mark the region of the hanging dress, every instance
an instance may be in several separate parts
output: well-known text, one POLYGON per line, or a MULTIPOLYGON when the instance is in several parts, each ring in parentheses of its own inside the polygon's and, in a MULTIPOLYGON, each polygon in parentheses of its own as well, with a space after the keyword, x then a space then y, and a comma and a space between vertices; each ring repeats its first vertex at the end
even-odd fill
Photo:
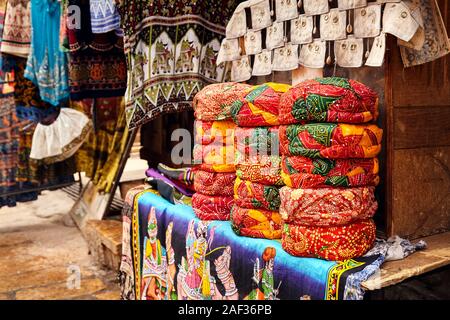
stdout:
POLYGON ((29 53, 30 49, 31 25, 30 24, 30 0, 8 0, 7 3, 6 11, 3 29, 3 37, 0 52, 22 57, 27 57, 29 53))
POLYGON ((32 81, 39 89, 42 100, 53 105, 57 105, 69 97, 69 91, 66 53, 62 52, 59 47, 60 13, 60 2, 57 0, 31 0, 31 27, 32 31, 31 42, 31 51, 29 55, 25 72, 25 77, 32 81))

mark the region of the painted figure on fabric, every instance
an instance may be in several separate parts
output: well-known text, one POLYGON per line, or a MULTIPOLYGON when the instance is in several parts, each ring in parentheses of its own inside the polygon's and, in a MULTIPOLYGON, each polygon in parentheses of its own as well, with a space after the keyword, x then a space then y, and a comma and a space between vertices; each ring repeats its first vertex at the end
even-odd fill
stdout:
POLYGON ((229 269, 229 262, 231 258, 231 248, 227 247, 219 247, 209 251, 212 242, 214 238, 214 227, 210 232, 209 238, 208 235, 208 224, 199 220, 197 227, 197 231, 195 234, 194 227, 195 220, 191 220, 188 226, 186 238, 186 257, 182 257, 181 263, 179 266, 179 272, 177 276, 177 291, 179 300, 211 300, 232 299, 237 297, 236 285, 229 269), (206 258, 210 254, 221 249, 225 249, 221 257, 217 258, 215 262, 216 267, 219 266, 221 280, 223 279, 226 292, 224 297, 217 288, 215 277, 211 276, 210 263, 206 258))
POLYGON ((158 41, 155 45, 155 58, 153 59, 152 66, 152 74, 169 73, 171 72, 170 60, 173 60, 173 51, 169 49, 168 50, 168 45, 160 41, 158 41))
POLYGON ((157 239, 157 221, 154 207, 152 207, 148 216, 148 223, 147 228, 148 236, 145 237, 144 242, 144 257, 142 277, 142 300, 160 300, 164 299, 167 286, 166 278, 167 264, 165 248, 161 246, 159 239, 157 239))
POLYGON ((174 286, 174 281, 176 273, 175 256, 174 250, 172 246, 172 239, 173 221, 169 223, 166 232, 166 242, 167 264, 167 285, 166 300, 177 300, 176 290, 174 286))
POLYGON ((181 44, 181 48, 180 57, 177 59, 176 64, 176 72, 180 72, 191 71, 194 69, 194 58, 198 58, 199 54, 198 50, 193 43, 187 40, 183 40, 181 44))
POLYGON ((217 77, 217 67, 216 63, 218 51, 217 53, 212 46, 207 46, 205 52, 204 58, 201 62, 200 72, 204 75, 214 79, 217 77))
POLYGON ((272 247, 266 247, 262 255, 262 260, 264 263, 263 269, 260 269, 260 262, 257 257, 254 267, 254 276, 252 277, 253 285, 252 284, 253 289, 245 299, 248 300, 275 300, 278 294, 279 289, 281 282, 279 284, 278 288, 275 290, 274 283, 274 278, 273 274, 274 266, 274 261, 276 254, 276 249, 272 247))

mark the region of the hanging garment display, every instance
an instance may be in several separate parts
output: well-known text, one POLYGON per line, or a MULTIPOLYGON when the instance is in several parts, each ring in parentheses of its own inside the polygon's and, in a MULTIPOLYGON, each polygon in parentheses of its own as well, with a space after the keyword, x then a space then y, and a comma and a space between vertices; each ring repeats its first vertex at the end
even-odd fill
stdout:
POLYGON ((281 239, 281 218, 279 213, 275 211, 271 211, 260 209, 247 209, 241 208, 236 205, 232 207, 230 218, 233 231, 240 236, 247 237, 271 239, 281 239))
POLYGON ((313 42, 313 17, 305 15, 301 15, 296 19, 291 21, 291 33, 290 38, 292 44, 305 44, 313 42))
POLYGON ((231 208, 232 208, 234 201, 232 196, 228 197, 218 196, 208 196, 197 192, 192 197, 192 206, 195 213, 198 218, 202 220, 229 220, 231 208))
POLYGON ((280 212, 284 222, 290 225, 297 225, 315 227, 326 227, 347 225, 356 221, 372 218, 378 207, 374 194, 375 187, 339 188, 297 189, 293 189, 286 186, 280 189, 280 195, 281 199, 280 212))
POLYGON ((300 156, 287 157, 283 156, 281 162, 281 166, 282 170, 281 174, 284 182, 288 187, 297 188, 322 188, 330 186, 333 187, 347 187, 374 186, 378 185, 380 179, 378 174, 379 172, 379 166, 378 159, 374 158, 368 159, 340 159, 336 160, 328 159, 316 159, 300 156))
POLYGON ((67 63, 67 59, 65 54, 59 50, 59 40, 58 36, 60 32, 60 2, 51 0, 31 0, 31 28, 32 32, 31 41, 31 50, 29 55, 25 72, 25 77, 32 81, 38 87, 41 99, 53 105, 59 105, 61 101, 67 100, 69 93, 67 63))
POLYGON ((347 37, 346 30, 346 12, 338 9, 332 9, 327 13, 320 15, 320 36, 321 40, 327 40, 329 41, 345 39, 347 37))
POLYGON ((64 160, 72 156, 81 146, 92 128, 92 124, 88 117, 81 112, 68 108, 62 108, 56 120, 52 123, 48 125, 38 124, 34 132, 31 151, 30 158, 49 164, 64 160))
POLYGON ((356 222, 348 225, 335 227, 309 227, 285 224, 282 228, 282 248, 292 255, 296 256, 321 258, 326 260, 341 261, 351 259, 362 256, 372 247, 375 240, 375 233, 376 229, 375 224, 371 219, 356 222))
POLYGON ((299 64, 305 67, 312 68, 322 68, 325 64, 326 46, 326 42, 319 39, 315 39, 312 43, 305 44, 301 46, 299 58, 299 64))
POLYGON ((284 23, 282 22, 274 22, 271 26, 267 28, 266 37, 266 47, 268 50, 272 50, 280 47, 284 45, 284 23))
POLYGON ((278 125, 278 110, 281 94, 289 90, 291 86, 283 84, 271 83, 264 84, 253 87, 247 91, 247 93, 243 99, 237 100, 233 103, 231 110, 231 114, 235 123, 239 126, 248 127, 252 127, 278 125))
POLYGON ((211 172, 200 170, 195 170, 194 181, 194 189, 198 192, 202 193, 206 195, 229 196, 233 196, 233 186, 237 175, 234 172, 230 173, 211 172))
POLYGON ((379 35, 381 30, 381 4, 370 4, 366 7, 360 8, 354 10, 354 33, 355 37, 360 38, 371 38, 375 37, 379 35))
POLYGON ((254 4, 250 5, 251 16, 252 28, 254 30, 260 30, 270 26, 272 24, 271 15, 270 5, 269 0, 255 0, 254 4))
POLYGON ((116 8, 114 0, 89 0, 90 6, 90 16, 92 31, 92 33, 96 34, 101 33, 107 33, 111 31, 122 33, 120 29, 120 16, 116 8))
POLYGON ((377 156, 381 150, 381 142, 383 130, 374 125, 357 125, 324 123, 298 125, 280 126, 280 150, 283 155, 300 155, 313 158, 344 159, 345 158, 372 158, 377 156))
POLYGON ((243 82, 248 80, 250 79, 252 74, 252 70, 250 62, 250 58, 247 56, 243 56, 238 60, 236 60, 232 62, 231 76, 231 81, 239 82, 243 82))
POLYGON ((299 59, 298 61, 299 54, 298 52, 299 46, 291 43, 287 43, 282 47, 274 49, 273 53, 273 57, 272 70, 275 71, 289 71, 294 70, 298 67, 299 59))
POLYGON ((231 108, 233 103, 245 96, 247 89, 251 88, 250 85, 235 83, 220 83, 218 84, 213 84, 205 87, 197 94, 195 96, 193 100, 194 115, 196 119, 208 121, 231 119, 231 108))
POLYGON ((334 42, 334 50, 337 64, 341 67, 346 68, 350 68, 361 67, 363 64, 364 46, 363 39, 359 39, 352 36, 348 36, 347 39, 334 42))
POLYGON ((272 51, 270 50, 265 49, 260 53, 256 55, 255 54, 255 58, 252 72, 252 76, 263 76, 270 75, 272 72, 272 51))
POLYGON ((244 44, 246 55, 254 55, 260 53, 262 49, 261 38, 261 31, 258 31, 248 30, 245 36, 244 37, 244 44))
POLYGON ((8 0, 7 3, 4 23, 3 28, 3 33, 0 50, 1 52, 26 58, 30 51, 31 32, 30 13, 30 0, 8 0))
MULTIPOLYGON (((226 81, 228 76, 225 66, 216 64, 218 52, 225 34, 225 26, 237 4, 234 0, 223 1, 220 6, 211 6, 210 1, 198 1, 194 4, 186 0, 178 0, 169 5, 163 2, 122 1, 116 3, 120 15, 122 28, 124 32, 124 48, 128 65, 128 81, 127 92, 125 96, 127 108, 127 120, 129 127, 133 128, 153 119, 161 113, 184 110, 192 107, 192 97, 207 84, 226 81)), ((231 21, 233 27, 227 29, 230 39, 234 36, 242 36, 239 32, 241 23, 245 25, 245 11, 243 16, 238 15, 231 21)))
POLYGON ((303 0, 303 8, 305 12, 305 14, 310 16, 313 15, 318 15, 326 13, 329 11, 329 5, 328 0, 303 0))
POLYGON ((234 184, 234 192, 235 204, 241 208, 254 209, 262 209, 274 211, 278 210, 280 206, 280 197, 278 188, 274 186, 265 185, 254 182, 242 180, 238 177, 234 184))
POLYGON ((285 94, 283 94, 280 100, 279 119, 281 124, 288 124, 308 121, 321 122, 363 123, 378 119, 378 96, 376 92, 363 84, 354 80, 335 77, 331 77, 305 81, 293 87, 285 94))

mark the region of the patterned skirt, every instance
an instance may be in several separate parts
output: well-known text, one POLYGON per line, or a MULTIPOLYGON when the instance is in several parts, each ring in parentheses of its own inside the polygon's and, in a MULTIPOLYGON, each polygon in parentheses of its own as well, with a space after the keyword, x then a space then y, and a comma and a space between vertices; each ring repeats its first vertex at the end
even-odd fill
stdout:
POLYGON ((279 117, 280 123, 285 124, 311 122, 331 122, 354 123, 363 123, 378 119, 378 98, 376 93, 365 85, 353 80, 348 80, 343 78, 331 77, 305 81, 295 86, 282 96, 280 103, 279 117))
POLYGON ((357 125, 324 123, 318 123, 314 124, 280 126, 280 148, 281 154, 288 156, 297 155, 313 158, 343 159, 356 158, 372 158, 377 156, 381 150, 381 143, 383 130, 374 125, 357 125))
POLYGON ((256 238, 277 239, 281 239, 281 215, 276 211, 271 211, 260 209, 246 209, 235 205, 232 209, 230 220, 231 218, 232 228, 237 235, 256 238))
POLYGON ((374 221, 369 219, 356 222, 348 225, 336 227, 312 227, 284 224, 282 231, 282 246, 285 251, 292 255, 302 257, 311 257, 320 258, 333 261, 342 261, 362 256, 372 247, 375 240, 376 227, 374 221))
POLYGON ((299 189, 294 189, 287 187, 283 187, 280 191, 280 200, 281 198, 280 212, 285 222, 291 224, 299 225, 328 227, 329 226, 344 225, 357 220, 367 219, 373 217, 378 207, 374 194, 374 187, 342 188, 299 189))
POLYGON ((379 182, 379 164, 377 158, 365 159, 339 159, 335 160, 329 159, 316 159, 299 156, 293 156, 291 157, 283 156, 281 163, 282 172, 281 174, 284 182, 287 186, 295 188, 321 188, 329 186, 336 187, 376 186, 379 182))

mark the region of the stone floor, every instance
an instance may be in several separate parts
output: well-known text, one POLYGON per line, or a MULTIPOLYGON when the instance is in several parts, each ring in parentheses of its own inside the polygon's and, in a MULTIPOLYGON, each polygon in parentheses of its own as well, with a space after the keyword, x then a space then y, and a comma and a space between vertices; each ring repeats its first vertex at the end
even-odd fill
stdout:
POLYGON ((74 203, 63 191, 45 191, 36 202, 22 203, 12 208, 0 207, 0 300, 46 299, 87 299, 116 300, 120 298, 118 285, 115 272, 99 268, 89 254, 87 245, 81 234, 67 214, 74 203))

